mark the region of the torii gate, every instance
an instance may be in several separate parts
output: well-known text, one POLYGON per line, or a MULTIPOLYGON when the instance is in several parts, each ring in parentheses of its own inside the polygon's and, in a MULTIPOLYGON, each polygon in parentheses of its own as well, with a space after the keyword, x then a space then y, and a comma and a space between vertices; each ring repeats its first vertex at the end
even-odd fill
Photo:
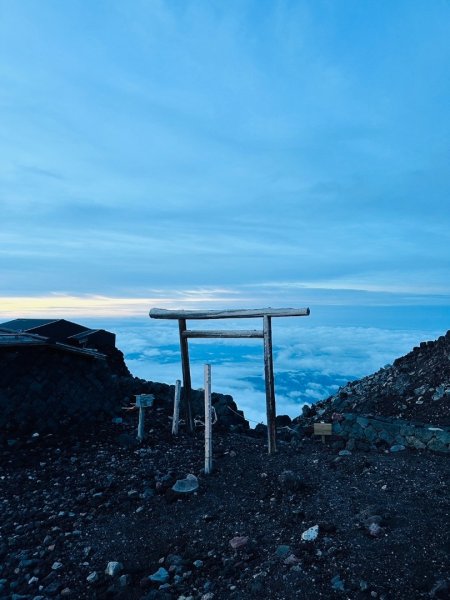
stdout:
POLYGON ((186 406, 188 429, 192 432, 194 428, 191 401, 190 402, 191 382, 188 343, 188 338, 262 338, 264 342, 264 356, 267 424, 268 430, 268 450, 269 454, 276 452, 276 410, 274 384, 272 345, 272 332, 271 321, 272 317, 310 316, 310 308, 274 308, 226 310, 220 311, 214 310, 202 311, 170 310, 154 308, 149 311, 150 318, 178 320, 179 328, 184 396, 186 406), (263 317, 263 330, 187 330, 186 323, 187 319, 200 320, 246 318, 263 317))

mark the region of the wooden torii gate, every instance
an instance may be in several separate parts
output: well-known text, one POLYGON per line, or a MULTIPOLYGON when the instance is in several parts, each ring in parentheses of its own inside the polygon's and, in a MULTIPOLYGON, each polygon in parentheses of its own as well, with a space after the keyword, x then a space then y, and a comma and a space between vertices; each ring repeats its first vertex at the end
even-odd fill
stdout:
POLYGON ((272 344, 272 328, 271 323, 272 317, 308 316, 310 312, 309 308, 267 308, 259 309, 225 310, 221 311, 215 310, 202 311, 172 310, 154 308, 149 311, 149 318, 178 320, 179 328, 184 396, 186 409, 188 429, 192 432, 194 427, 192 409, 190 397, 191 389, 191 381, 188 342, 188 338, 260 338, 264 340, 264 356, 267 424, 268 430, 268 450, 269 454, 276 452, 276 410, 274 384, 272 344), (186 324, 187 320, 233 319, 240 318, 263 317, 263 330, 188 330, 186 324))

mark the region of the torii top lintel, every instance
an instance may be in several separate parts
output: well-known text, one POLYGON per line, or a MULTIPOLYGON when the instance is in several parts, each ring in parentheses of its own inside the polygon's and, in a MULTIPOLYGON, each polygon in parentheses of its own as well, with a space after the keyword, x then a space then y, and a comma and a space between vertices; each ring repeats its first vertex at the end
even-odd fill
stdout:
POLYGON ((170 310, 155 308, 151 309, 149 313, 150 318, 159 319, 195 319, 199 320, 214 319, 239 318, 270 317, 282 317, 305 316, 309 316, 310 312, 310 308, 269 308, 255 309, 214 310, 201 311, 203 310, 170 310))

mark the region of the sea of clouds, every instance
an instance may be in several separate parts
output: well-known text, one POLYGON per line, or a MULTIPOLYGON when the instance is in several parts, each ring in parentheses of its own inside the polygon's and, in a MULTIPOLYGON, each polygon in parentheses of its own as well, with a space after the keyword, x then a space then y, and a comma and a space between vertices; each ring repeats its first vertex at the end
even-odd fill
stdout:
MULTIPOLYGON (((435 338, 446 332, 439 320, 419 319, 417 306, 412 312, 402 308, 394 311, 381 308, 340 310, 335 306, 319 312, 315 319, 305 318, 273 318, 273 347, 277 414, 287 414, 292 417, 299 415, 304 404, 310 404, 329 396, 348 381, 370 374, 408 352, 422 341, 435 338), (375 322, 378 326, 368 325, 375 322)), ((192 382, 194 388, 203 388, 203 364, 212 364, 213 391, 231 394, 253 426, 259 422, 265 422, 265 405, 263 351, 262 340, 237 339, 219 340, 189 340, 192 382)), ((117 345, 124 353, 127 364, 133 375, 149 380, 174 384, 181 376, 180 354, 177 322, 145 319, 105 319, 101 326, 117 333, 117 345)), ((189 322, 189 328, 255 329, 262 327, 259 319, 252 320, 189 322)))

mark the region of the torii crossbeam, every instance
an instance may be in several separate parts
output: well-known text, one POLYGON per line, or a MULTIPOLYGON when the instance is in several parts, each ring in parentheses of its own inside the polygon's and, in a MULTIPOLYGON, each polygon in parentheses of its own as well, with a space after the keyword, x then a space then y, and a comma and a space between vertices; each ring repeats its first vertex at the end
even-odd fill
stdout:
POLYGON ((276 452, 276 409, 274 385, 271 318, 277 317, 309 316, 310 308, 275 308, 252 309, 195 311, 179 310, 169 310, 154 308, 149 311, 149 318, 178 320, 179 328, 183 382, 188 428, 192 432, 194 427, 190 395, 191 389, 191 381, 188 344, 188 338, 262 338, 264 342, 264 353, 266 404, 268 435, 268 450, 269 454, 276 452), (198 320, 250 318, 261 317, 263 321, 263 330, 188 330, 186 324, 187 319, 198 320))

